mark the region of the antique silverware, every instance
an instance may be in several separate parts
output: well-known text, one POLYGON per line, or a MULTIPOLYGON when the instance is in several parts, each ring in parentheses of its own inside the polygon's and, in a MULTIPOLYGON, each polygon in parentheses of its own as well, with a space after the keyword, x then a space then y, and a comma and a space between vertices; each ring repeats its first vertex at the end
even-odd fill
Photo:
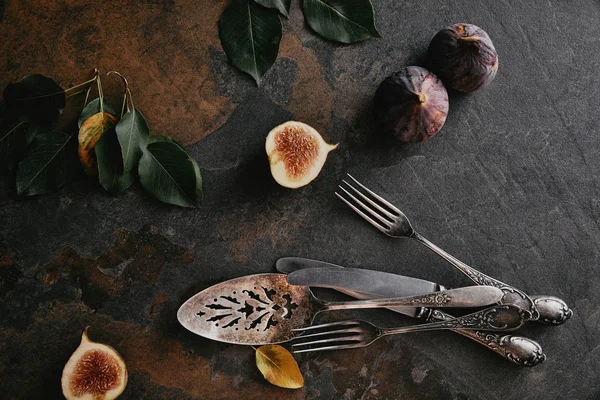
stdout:
MULTIPOLYGON (((278 271, 284 273, 291 273, 305 269, 334 269, 339 270, 338 275, 329 270, 326 274, 308 277, 294 276, 294 282, 310 286, 331 288, 359 299, 408 295, 443 290, 441 285, 420 279, 371 270, 361 270, 357 273, 354 268, 350 269, 333 264, 321 261, 295 257, 288 257, 277 260, 276 267, 278 271), (353 270, 351 283, 347 287, 342 286, 347 280, 338 276, 349 270, 353 270)), ((539 343, 529 338, 515 335, 459 329, 452 330, 482 345, 514 363, 521 366, 535 366, 547 359, 539 343)), ((433 310, 425 308, 392 308, 391 310, 413 317, 423 318, 428 322, 449 320, 455 318, 440 310, 433 310)))
MULTIPOLYGON (((387 297, 410 296, 446 290, 444 286, 426 280, 371 270, 352 268, 344 268, 337 265, 315 260, 293 257, 280 258, 276 263, 276 267, 279 272, 288 274, 288 282, 295 285, 302 285, 312 287, 332 288, 358 298, 355 294, 360 294, 362 299, 387 297), (388 296, 386 293, 395 293, 388 296)), ((422 317, 431 310, 421 307, 391 307, 394 311, 415 318, 422 317)))
POLYGON ((414 326, 395 328, 381 328, 365 321, 357 320, 336 322, 305 327, 295 330, 302 333, 317 331, 300 336, 295 339, 302 339, 319 338, 311 341, 293 344, 292 349, 295 353, 329 350, 347 349, 365 347, 384 336, 405 333, 444 329, 473 329, 495 331, 505 331, 519 329, 531 316, 530 312, 513 305, 499 305, 464 316, 445 321, 434 322, 414 326), (319 345, 318 347, 297 349, 301 347, 319 345))
MULTIPOLYGON (((448 290, 432 282, 383 272, 354 268, 325 267, 319 268, 308 268, 290 272, 287 278, 289 283, 295 285, 302 285, 312 287, 321 287, 347 291, 364 295, 369 295, 373 298, 388 297, 385 293, 393 293, 398 292, 398 288, 407 295, 415 295, 422 293, 422 289, 433 287, 435 289, 428 289, 427 292, 448 290)), ((408 312, 403 308, 393 308, 401 313, 414 318, 430 310, 421 308, 412 308, 408 312)))
POLYGON ((318 313, 331 310, 396 307, 402 306, 419 307, 426 305, 436 307, 478 307, 496 303, 503 295, 501 290, 490 287, 474 286, 408 297, 332 302, 321 300, 314 296, 307 286, 289 285, 284 274, 259 274, 233 279, 207 288, 186 301, 180 308, 177 315, 180 323, 189 330, 204 337, 224 342, 242 344, 261 344, 285 342, 296 336, 294 329, 308 326, 318 313))
POLYGON ((469 266, 443 250, 415 231, 405 214, 392 204, 366 187, 353 177, 347 174, 351 181, 363 191, 358 189, 345 179, 339 187, 344 196, 336 191, 336 195, 358 214, 380 231, 393 238, 408 238, 413 239, 424 245, 442 257, 477 284, 498 287, 505 293, 502 304, 514 304, 532 312, 532 320, 554 325, 562 324, 573 315, 564 301, 555 297, 538 297, 534 299, 515 287, 488 276, 469 266), (540 315, 540 311, 545 313, 540 315))

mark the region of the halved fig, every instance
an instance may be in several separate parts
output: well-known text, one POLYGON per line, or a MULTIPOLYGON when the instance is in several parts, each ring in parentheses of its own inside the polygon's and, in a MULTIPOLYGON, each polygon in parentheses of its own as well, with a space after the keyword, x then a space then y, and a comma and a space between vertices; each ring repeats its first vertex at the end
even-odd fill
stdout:
POLYGON ((276 127, 268 134, 265 147, 270 164, 271 172, 275 180, 281 185, 288 188, 298 188, 309 184, 318 176, 327 158, 328 153, 336 148, 339 144, 331 145, 325 142, 320 134, 312 127, 301 122, 289 121, 276 127))
POLYGON ((125 363, 117 351, 107 345, 90 341, 88 337, 86 328, 83 333, 81 343, 64 367, 61 381, 63 394, 68 400, 113 400, 120 396, 126 387, 128 377, 125 363))

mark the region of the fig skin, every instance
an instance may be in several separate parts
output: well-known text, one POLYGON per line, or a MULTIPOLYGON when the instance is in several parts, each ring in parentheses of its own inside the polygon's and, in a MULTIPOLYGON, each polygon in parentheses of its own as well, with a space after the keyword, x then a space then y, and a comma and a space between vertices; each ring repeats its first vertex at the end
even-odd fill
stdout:
POLYGON ((317 177, 325 163, 329 152, 337 148, 338 144, 332 145, 325 142, 320 134, 312 127, 304 123, 296 121, 289 121, 276 127, 270 131, 266 139, 265 148, 269 161, 272 176, 281 186, 294 189, 308 185, 317 177))
POLYGON ((127 384, 128 375, 125 363, 116 350, 105 344, 90 341, 87 335, 88 326, 83 332, 81 342, 64 367, 61 380, 63 394, 67 400, 114 400, 122 394, 127 384))
POLYGON ((440 131, 446 120, 449 107, 447 91, 440 79, 428 70, 415 66, 409 66, 393 74, 384 80, 377 89, 374 101, 376 116, 383 133, 391 135, 397 140, 404 143, 417 143, 426 141, 440 131))
POLYGON ((461 92, 470 92, 487 85, 495 78, 498 70, 498 55, 490 38, 484 30, 474 25, 468 24, 455 24, 439 31, 430 42, 428 53, 430 67, 448 87, 461 92))

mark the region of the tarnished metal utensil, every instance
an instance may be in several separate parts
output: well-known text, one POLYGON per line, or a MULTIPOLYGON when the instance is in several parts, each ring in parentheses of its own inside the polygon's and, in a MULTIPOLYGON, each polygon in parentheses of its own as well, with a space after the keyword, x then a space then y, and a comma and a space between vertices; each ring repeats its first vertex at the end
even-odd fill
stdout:
MULTIPOLYGON (((343 286, 348 280, 330 271, 320 276, 305 277, 302 281, 297 274, 296 279, 297 283, 309 286, 328 287, 359 299, 381 298, 382 297, 411 295, 444 289, 436 283, 410 277, 370 270, 359 270, 359 274, 354 274, 350 288, 343 286), (352 290, 357 288, 361 290, 352 290)), ((521 366, 535 366, 547 359, 539 343, 527 337, 513 335, 462 329, 452 329, 456 332, 474 341, 479 343, 510 361, 521 366)), ((296 271, 307 269, 337 269, 342 273, 348 269, 341 266, 321 261, 295 257, 288 257, 277 260, 276 267, 279 272, 290 274, 296 271)), ((395 311, 415 318, 425 318, 427 322, 447 321, 455 318, 439 310, 432 310, 425 308, 389 308, 395 311)), ((542 296, 538 298, 532 297, 535 302, 550 296, 542 296)), ((554 304, 550 302, 549 307, 554 304)))
POLYGON ((339 188, 341 193, 335 193, 339 198, 364 219, 387 236, 394 238, 409 238, 417 241, 436 253, 478 285, 494 286, 503 290, 505 294, 501 304, 513 304, 530 311, 532 315, 531 321, 537 321, 552 325, 562 324, 572 316, 573 312, 562 299, 552 296, 537 296, 533 298, 521 290, 489 276, 469 266, 443 250, 415 231, 405 214, 391 203, 368 188, 349 174, 347 174, 349 181, 343 180, 339 188))
POLYGON ((289 284, 284 274, 260 274, 242 277, 223 282, 205 289, 185 302, 178 311, 178 319, 185 328, 204 337, 228 343, 259 345, 286 342, 298 334, 292 330, 307 327, 318 313, 331 310, 396 307, 479 307, 497 303, 502 297, 503 293, 499 289, 491 287, 474 286, 408 297, 390 298, 337 302, 324 301, 315 297, 307 286, 297 286, 289 284))

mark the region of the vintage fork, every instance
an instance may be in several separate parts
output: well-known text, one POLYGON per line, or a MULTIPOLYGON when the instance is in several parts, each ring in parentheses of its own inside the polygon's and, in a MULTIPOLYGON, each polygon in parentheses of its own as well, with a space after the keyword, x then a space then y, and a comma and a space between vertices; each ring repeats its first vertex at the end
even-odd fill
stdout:
POLYGON ((509 331, 516 330, 532 317, 530 312, 513 305, 498 305, 467 315, 448 320, 398 328, 379 328, 368 322, 360 320, 344 321, 315 325, 293 330, 302 333, 318 330, 323 330, 318 332, 297 336, 293 340, 326 337, 312 341, 292 344, 292 350, 297 353, 327 350, 335 350, 365 347, 384 336, 404 333, 446 329, 462 329, 496 331, 509 331), (317 347, 298 349, 299 347, 321 345, 317 347))
POLYGON ((416 240, 438 254, 477 284, 497 287, 505 293, 500 304, 514 304, 532 313, 532 320, 554 325, 561 324, 571 317, 572 313, 564 301, 552 296, 539 296, 532 298, 519 289, 486 275, 464 263, 440 248, 415 231, 405 214, 392 204, 366 187, 348 173, 348 177, 363 191, 359 190, 346 180, 342 181, 345 186, 340 185, 339 189, 346 195, 344 196, 336 191, 336 195, 358 214, 380 231, 393 238, 408 238, 416 240))

